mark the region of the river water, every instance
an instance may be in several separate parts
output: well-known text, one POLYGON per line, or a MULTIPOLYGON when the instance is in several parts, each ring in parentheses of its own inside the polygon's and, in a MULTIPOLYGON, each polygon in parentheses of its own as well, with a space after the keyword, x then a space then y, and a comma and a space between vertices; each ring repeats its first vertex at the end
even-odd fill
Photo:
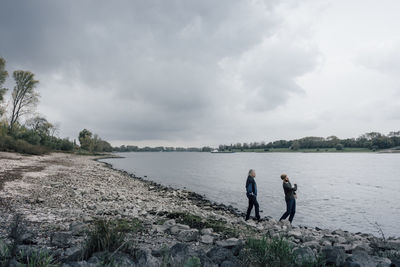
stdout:
POLYGON ((317 226, 322 228, 347 230, 353 232, 366 232, 378 235, 376 223, 381 227, 386 236, 400 236, 400 154, 356 153, 244 153, 222 154, 187 152, 141 152, 139 153, 119 153, 123 158, 106 159, 102 161, 112 164, 116 169, 120 169, 162 184, 179 188, 184 188, 206 196, 210 200, 220 203, 231 205, 245 211, 247 204, 247 199, 245 195, 245 182, 249 168, 256 169, 256 180, 258 188, 258 200, 263 211, 262 216, 271 216, 278 220, 285 209, 285 204, 280 174, 287 173, 292 183, 298 183, 297 211, 293 224, 298 225, 317 226))

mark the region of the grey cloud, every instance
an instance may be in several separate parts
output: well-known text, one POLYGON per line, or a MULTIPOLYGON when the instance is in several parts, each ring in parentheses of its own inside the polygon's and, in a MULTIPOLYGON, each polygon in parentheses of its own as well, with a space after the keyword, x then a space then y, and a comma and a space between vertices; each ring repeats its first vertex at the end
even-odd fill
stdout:
POLYGON ((297 45, 303 41, 277 35, 283 24, 283 20, 275 10, 283 1, 116 1, 82 1, 78 4, 67 1, 9 1, 3 2, 0 12, 0 55, 8 60, 10 68, 25 68, 34 71, 41 81, 42 109, 50 113, 48 117, 60 120, 63 133, 71 136, 83 127, 91 128, 109 140, 119 140, 184 139, 201 138, 210 134, 210 128, 240 124, 240 118, 233 122, 230 117, 238 111, 236 106, 241 106, 250 112, 272 110, 285 102, 291 92, 302 92, 295 79, 311 70, 316 64, 317 51, 310 45, 297 45))

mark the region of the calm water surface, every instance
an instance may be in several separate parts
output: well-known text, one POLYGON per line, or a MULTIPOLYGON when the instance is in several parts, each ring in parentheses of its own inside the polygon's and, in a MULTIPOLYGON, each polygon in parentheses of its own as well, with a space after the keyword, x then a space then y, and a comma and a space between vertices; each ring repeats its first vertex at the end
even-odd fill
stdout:
POLYGON ((245 211, 247 204, 247 199, 245 195, 245 183, 248 171, 251 167, 256 170, 256 179, 259 193, 258 200, 264 216, 268 215, 278 219, 285 209, 285 205, 280 174, 287 173, 293 183, 298 183, 297 212, 294 221, 295 225, 317 226, 323 228, 348 230, 354 232, 367 232, 377 234, 377 228, 372 224, 376 222, 380 225, 387 236, 400 236, 400 154, 350 153, 246 153, 220 154, 185 152, 172 152, 166 153, 154 152, 121 153, 122 159, 107 159, 102 161, 110 163, 116 168, 141 176, 147 175, 147 179, 178 188, 184 188, 204 195, 212 201, 231 205, 245 211))

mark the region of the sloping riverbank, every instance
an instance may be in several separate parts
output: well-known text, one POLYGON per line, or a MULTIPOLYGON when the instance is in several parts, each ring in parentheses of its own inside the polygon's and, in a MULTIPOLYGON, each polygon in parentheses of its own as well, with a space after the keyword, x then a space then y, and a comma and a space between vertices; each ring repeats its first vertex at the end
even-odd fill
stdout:
POLYGON ((98 266, 110 262, 124 266, 177 266, 181 265, 196 266, 200 264, 204 266, 240 266, 279 260, 280 256, 293 257, 287 264, 311 264, 333 263, 337 265, 353 266, 357 262, 362 266, 388 266, 399 263, 400 239, 385 240, 368 234, 355 234, 339 230, 334 231, 307 227, 293 228, 284 223, 279 223, 269 217, 259 223, 244 221, 241 212, 233 208, 214 204, 191 192, 164 187, 120 171, 114 170, 109 165, 95 161, 95 157, 81 156, 66 154, 54 154, 43 156, 22 156, 10 153, 0 153, 1 172, 0 181, 0 231, 1 247, 9 249, 0 260, 24 262, 27 258, 40 257, 34 252, 40 250, 42 254, 52 256, 55 263, 65 266, 98 266), (259 250, 271 252, 272 242, 289 247, 286 255, 281 251, 272 258, 256 256, 259 250), (107 246, 99 247, 93 244, 100 239, 107 246), (266 237, 265 243, 254 240, 266 237), (117 239, 103 238, 102 234, 110 238, 116 235, 117 239))

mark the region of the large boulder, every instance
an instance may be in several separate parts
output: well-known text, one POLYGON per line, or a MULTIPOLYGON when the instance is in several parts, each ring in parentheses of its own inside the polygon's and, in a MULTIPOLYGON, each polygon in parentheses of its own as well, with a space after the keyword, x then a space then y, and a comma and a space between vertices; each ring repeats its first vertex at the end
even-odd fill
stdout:
POLYGON ((53 246, 61 248, 66 248, 71 246, 71 240, 72 236, 71 232, 56 232, 52 234, 50 240, 50 244, 53 246))
POLYGON ((322 253, 323 257, 325 260, 326 265, 340 266, 344 263, 347 256, 343 248, 335 247, 331 247, 327 246, 322 249, 322 253))
POLYGON ((213 244, 214 242, 214 237, 210 235, 204 235, 200 237, 200 239, 201 243, 206 244, 213 244))
POLYGON ((171 248, 169 253, 171 257, 173 262, 176 264, 182 264, 188 256, 189 250, 189 246, 186 244, 182 243, 178 243, 171 247, 171 248))
POLYGON ((226 248, 220 247, 216 246, 218 247, 213 247, 207 254, 207 255, 215 264, 219 264, 218 265, 227 260, 230 261, 234 261, 234 257, 232 251, 226 248))
POLYGON ((188 230, 184 230, 179 233, 177 237, 178 240, 184 242, 188 242, 197 241, 199 236, 199 231, 196 229, 190 229, 188 230))
POLYGON ((74 222, 70 224, 69 229, 69 230, 72 234, 73 235, 78 236, 82 235, 88 230, 88 226, 84 223, 80 222, 74 222))
POLYGON ((376 257, 369 255, 365 250, 359 249, 357 249, 353 251, 352 255, 352 259, 359 264, 364 267, 372 267, 379 266, 383 267, 385 266, 389 267, 391 263, 390 259, 376 257))
POLYGON ((296 259, 296 262, 300 263, 309 262, 309 263, 314 262, 316 261, 316 257, 313 251, 310 247, 300 247, 302 248, 298 248, 294 249, 293 253, 296 259))
POLYGON ((82 259, 82 251, 81 247, 75 246, 76 247, 67 248, 64 253, 64 257, 66 258, 66 261, 77 261, 81 259, 82 259))

